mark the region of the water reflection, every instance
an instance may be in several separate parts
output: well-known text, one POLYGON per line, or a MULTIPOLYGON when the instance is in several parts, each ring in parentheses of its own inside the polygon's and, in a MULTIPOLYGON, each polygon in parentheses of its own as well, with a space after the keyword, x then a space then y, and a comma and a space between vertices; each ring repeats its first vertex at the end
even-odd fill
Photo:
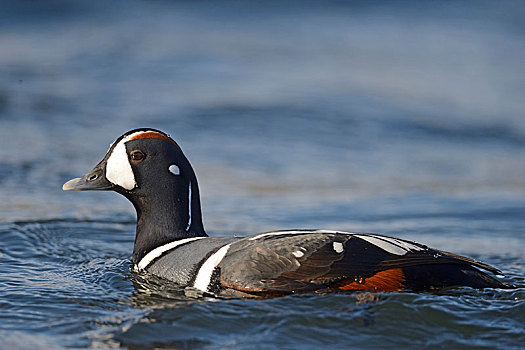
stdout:
POLYGON ((135 307, 143 309, 160 309, 167 308, 169 309, 185 307, 193 303, 216 299, 213 298, 207 298, 201 293, 195 291, 189 290, 186 286, 182 286, 167 280, 159 278, 153 275, 145 274, 137 274, 133 273, 130 277, 134 290, 130 298, 130 303, 135 307))

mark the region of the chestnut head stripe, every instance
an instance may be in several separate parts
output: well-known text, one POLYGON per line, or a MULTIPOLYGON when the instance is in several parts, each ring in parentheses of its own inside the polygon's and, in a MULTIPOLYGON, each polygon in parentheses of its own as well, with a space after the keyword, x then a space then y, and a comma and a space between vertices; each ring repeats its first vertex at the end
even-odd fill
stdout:
POLYGON ((169 142, 173 144, 178 146, 176 142, 174 140, 167 136, 158 132, 154 131, 142 131, 144 132, 140 132, 132 134, 128 136, 126 141, 130 141, 140 139, 152 138, 153 139, 161 139, 169 142))

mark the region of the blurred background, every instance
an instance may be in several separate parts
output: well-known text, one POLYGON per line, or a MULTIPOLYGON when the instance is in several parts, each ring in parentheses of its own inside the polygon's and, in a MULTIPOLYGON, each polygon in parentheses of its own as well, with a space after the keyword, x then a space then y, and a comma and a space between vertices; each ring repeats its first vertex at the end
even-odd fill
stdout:
POLYGON ((195 169, 200 185, 205 227, 210 235, 243 235, 276 229, 316 228, 385 233, 478 258, 502 268, 508 282, 523 286, 525 271, 525 7, 524 1, 159 1, 77 1, 51 0, 47 1, 0 1, 0 309, 0 335, 5 348, 116 347, 191 346, 241 347, 271 341, 269 348, 300 344, 314 348, 332 341, 362 347, 433 345, 521 348, 523 343, 524 291, 452 296, 398 294, 377 305, 372 315, 348 308, 348 298, 286 299, 258 303, 203 303, 178 310, 150 311, 173 300, 158 290, 152 300, 151 285, 137 287, 129 268, 134 236, 135 213, 130 203, 115 193, 61 191, 64 181, 84 174, 102 159, 110 144, 123 133, 136 127, 153 127, 167 132, 180 144, 195 169), (305 311, 313 323, 300 325, 305 311))
POLYGON ((3 1, 0 16, 0 138, 3 152, 0 162, 0 221, 70 218, 89 219, 119 217, 134 219, 133 207, 124 199, 109 193, 63 193, 61 183, 91 169, 104 155, 110 143, 126 131, 138 127, 153 127, 165 131, 178 141, 195 167, 201 188, 205 223, 209 231, 242 233, 292 227, 318 227, 357 230, 403 231, 408 228, 400 218, 523 214, 525 187, 525 7, 521 1, 399 1, 326 1, 255 2, 235 1, 125 1, 3 1))

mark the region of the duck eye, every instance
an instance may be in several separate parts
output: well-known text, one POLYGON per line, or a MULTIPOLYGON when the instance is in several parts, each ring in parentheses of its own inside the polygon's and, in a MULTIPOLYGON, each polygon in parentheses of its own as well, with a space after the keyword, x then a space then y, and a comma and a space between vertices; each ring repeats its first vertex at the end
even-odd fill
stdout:
POLYGON ((130 155, 131 160, 138 161, 144 159, 145 155, 140 151, 132 151, 130 155))

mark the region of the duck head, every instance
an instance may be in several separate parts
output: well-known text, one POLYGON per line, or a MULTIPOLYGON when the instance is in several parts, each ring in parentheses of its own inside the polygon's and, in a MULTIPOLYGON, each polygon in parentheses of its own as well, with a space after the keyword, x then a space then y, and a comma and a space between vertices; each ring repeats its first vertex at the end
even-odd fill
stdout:
POLYGON ((152 249, 177 239, 200 236, 206 236, 202 223, 199 192, 196 176, 191 165, 176 142, 166 134, 158 130, 148 128, 131 130, 118 138, 110 147, 104 158, 89 172, 81 177, 70 180, 63 185, 63 190, 85 191, 90 190, 112 190, 121 194, 131 201, 137 211, 137 228, 133 260, 137 261, 152 249))

